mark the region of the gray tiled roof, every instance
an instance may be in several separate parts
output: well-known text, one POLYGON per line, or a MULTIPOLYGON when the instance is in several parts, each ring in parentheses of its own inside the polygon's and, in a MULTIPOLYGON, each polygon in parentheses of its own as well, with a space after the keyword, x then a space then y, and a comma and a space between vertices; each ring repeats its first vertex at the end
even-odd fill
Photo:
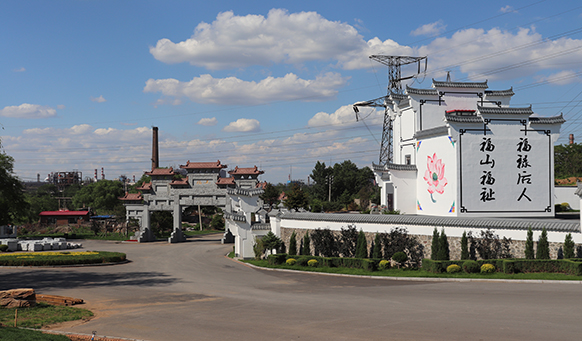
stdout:
POLYGON ((246 222, 246 216, 242 214, 225 212, 224 214, 224 218, 226 219, 230 219, 235 221, 246 222))
POLYGON ((484 89, 488 88, 487 81, 481 82, 455 82, 437 81, 433 79, 432 81, 434 86, 438 88, 439 87, 461 88, 480 88, 484 89))
POLYGON ((489 96, 501 96, 503 97, 508 96, 512 96, 515 94, 512 89, 511 87, 510 89, 506 90, 485 90, 485 94, 489 96))
POLYGON ((252 224, 251 229, 254 230, 271 230, 271 225, 268 223, 254 223, 256 224, 252 224))
POLYGON ((404 94, 392 93, 394 94, 390 94, 390 97, 395 100, 404 100, 408 99, 408 95, 404 94))
POLYGON ((489 114, 498 115, 532 115, 533 113, 531 106, 522 108, 503 107, 499 108, 500 107, 486 107, 478 106, 478 110, 480 114, 485 114, 485 115, 489 114))
POLYGON ((264 193, 264 190, 255 188, 251 189, 237 188, 227 188, 227 193, 231 195, 240 195, 249 196, 260 195, 264 193))
POLYGON ((533 124, 561 124, 567 121, 564 119, 562 114, 558 115, 560 116, 547 117, 543 117, 533 116, 529 118, 530 123, 533 124))
POLYGON ((309 212, 301 213, 291 212, 283 215, 282 219, 314 221, 322 221, 336 222, 350 224, 364 223, 379 224, 402 225, 417 225, 447 227, 484 229, 489 228, 493 230, 502 230, 507 229, 526 230, 531 227, 532 230, 540 231, 545 227, 547 231, 566 232, 580 232, 580 222, 571 222, 540 219, 536 220, 488 218, 468 218, 446 217, 407 215, 354 214, 307 213, 309 212))
POLYGON ((395 164, 392 163, 387 163, 385 167, 389 170, 404 171, 417 171, 417 169, 416 165, 395 164))
POLYGON ((407 86, 406 88, 406 92, 407 94, 422 95, 429 95, 438 96, 438 91, 435 89, 418 89, 407 86))
POLYGON ((448 133, 448 127, 446 126, 440 126, 442 127, 438 127, 417 131, 414 136, 415 139, 419 139, 437 136, 447 135, 448 133))
POLYGON ((465 123, 483 123, 483 121, 481 117, 475 115, 475 116, 455 115, 445 114, 445 118, 448 122, 465 123))

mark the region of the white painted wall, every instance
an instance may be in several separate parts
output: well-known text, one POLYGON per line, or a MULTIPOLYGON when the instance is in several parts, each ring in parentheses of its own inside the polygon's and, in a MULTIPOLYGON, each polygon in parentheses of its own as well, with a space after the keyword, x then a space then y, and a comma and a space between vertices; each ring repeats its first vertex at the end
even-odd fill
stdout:
POLYGON ((571 208, 575 210, 580 210, 580 197, 574 194, 577 188, 576 186, 569 187, 559 186, 555 186, 554 189, 554 196, 556 204, 560 204, 565 202, 569 203, 571 208))

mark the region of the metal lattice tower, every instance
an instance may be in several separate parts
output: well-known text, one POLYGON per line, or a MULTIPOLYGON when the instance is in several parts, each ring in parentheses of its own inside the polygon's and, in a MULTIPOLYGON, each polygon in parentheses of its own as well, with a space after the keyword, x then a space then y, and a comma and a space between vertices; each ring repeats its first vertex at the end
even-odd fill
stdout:
POLYGON ((354 105, 354 112, 358 112, 357 106, 385 107, 384 113, 382 137, 379 158, 379 165, 385 165, 393 161, 393 152, 392 121, 389 114, 387 103, 391 94, 403 94, 401 81, 413 78, 415 75, 403 78, 401 76, 401 66, 414 63, 418 63, 418 75, 421 71, 421 61, 425 59, 425 65, 424 69, 426 70, 427 57, 394 56, 380 55, 373 55, 368 58, 388 66, 388 79, 387 95, 376 99, 364 102, 359 102, 354 105))

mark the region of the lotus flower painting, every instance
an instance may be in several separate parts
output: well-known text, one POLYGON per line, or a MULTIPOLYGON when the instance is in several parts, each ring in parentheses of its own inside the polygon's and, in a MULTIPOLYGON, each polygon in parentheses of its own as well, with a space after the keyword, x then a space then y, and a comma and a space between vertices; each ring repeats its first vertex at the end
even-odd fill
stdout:
POLYGON ((434 204, 436 201, 433 197, 433 193, 444 194, 444 187, 448 184, 447 180, 444 175, 445 171, 445 166, 442 161, 442 159, 438 159, 435 152, 432 157, 427 155, 427 169, 423 179, 428 183, 428 189, 427 189, 434 204))

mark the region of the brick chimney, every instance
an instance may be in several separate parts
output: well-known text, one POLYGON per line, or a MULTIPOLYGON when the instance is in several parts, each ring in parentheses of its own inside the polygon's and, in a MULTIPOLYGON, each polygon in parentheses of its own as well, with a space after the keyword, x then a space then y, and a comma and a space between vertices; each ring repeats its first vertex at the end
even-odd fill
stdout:
POLYGON ((159 168, 159 159, 158 138, 158 127, 152 127, 153 132, 152 153, 152 170, 159 168))

